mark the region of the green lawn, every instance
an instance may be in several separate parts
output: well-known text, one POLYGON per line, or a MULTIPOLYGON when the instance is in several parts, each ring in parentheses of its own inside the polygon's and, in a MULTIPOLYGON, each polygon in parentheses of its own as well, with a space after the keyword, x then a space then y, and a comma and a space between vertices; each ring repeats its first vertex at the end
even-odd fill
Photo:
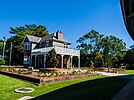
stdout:
POLYGON ((134 74, 134 70, 127 70, 123 72, 121 73, 123 74, 134 74))
POLYGON ((40 98, 43 100, 75 100, 73 99, 82 100, 98 100, 108 100, 112 98, 124 85, 130 81, 131 80, 126 79, 122 79, 115 77, 96 76, 95 77, 79 79, 77 80, 71 80, 63 82, 56 83, 44 85, 42 86, 36 86, 27 82, 20 80, 8 77, 0 74, 0 100, 15 100, 24 96, 29 96, 38 97, 34 99, 38 99, 40 98), (32 93, 26 94, 15 93, 14 90, 17 88, 21 88, 19 87, 30 87, 35 89, 36 90, 32 93), (41 96, 39 96, 43 94, 45 95, 41 96))

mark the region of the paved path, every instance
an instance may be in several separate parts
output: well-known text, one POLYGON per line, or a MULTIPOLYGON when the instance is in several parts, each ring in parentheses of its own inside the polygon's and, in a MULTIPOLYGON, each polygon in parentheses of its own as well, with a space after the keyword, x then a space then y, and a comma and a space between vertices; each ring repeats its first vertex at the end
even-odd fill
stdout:
POLYGON ((134 100, 134 79, 132 79, 129 83, 122 88, 112 99, 113 100, 134 100))
POLYGON ((116 76, 120 78, 123 78, 134 79, 134 75, 122 74, 118 73, 114 73, 102 72, 95 72, 99 74, 100 74, 111 77, 116 76))
POLYGON ((124 74, 114 73, 102 72, 96 72, 96 73, 108 76, 123 76, 128 74, 124 74))
POLYGON ((112 99, 113 100, 134 100, 134 75, 121 74, 115 73, 100 72, 97 72, 97 73, 108 76, 113 77, 111 76, 116 76, 120 78, 125 78, 132 79, 129 83, 124 86, 112 99))

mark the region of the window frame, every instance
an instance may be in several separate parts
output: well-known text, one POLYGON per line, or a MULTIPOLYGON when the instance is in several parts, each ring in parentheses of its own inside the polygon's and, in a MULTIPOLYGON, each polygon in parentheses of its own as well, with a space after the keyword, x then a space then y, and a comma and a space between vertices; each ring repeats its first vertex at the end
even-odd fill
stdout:
POLYGON ((30 50, 31 49, 31 45, 30 42, 26 42, 24 46, 25 51, 26 50, 30 50))
POLYGON ((26 64, 30 64, 30 56, 24 56, 24 60, 23 63, 26 64))

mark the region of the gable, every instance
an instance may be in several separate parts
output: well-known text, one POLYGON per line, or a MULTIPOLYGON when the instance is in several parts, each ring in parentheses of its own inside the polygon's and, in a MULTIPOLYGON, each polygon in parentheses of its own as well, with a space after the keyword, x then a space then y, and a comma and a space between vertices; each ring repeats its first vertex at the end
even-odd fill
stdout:
POLYGON ((42 38, 38 37, 29 35, 26 35, 23 40, 23 44, 24 42, 28 42, 39 43, 41 39, 42 38))

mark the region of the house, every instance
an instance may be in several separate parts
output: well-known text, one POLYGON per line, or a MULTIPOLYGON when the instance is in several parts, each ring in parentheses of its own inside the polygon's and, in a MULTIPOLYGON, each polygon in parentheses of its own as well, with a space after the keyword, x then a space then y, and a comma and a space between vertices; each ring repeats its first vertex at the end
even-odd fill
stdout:
POLYGON ((59 68, 71 68, 72 66, 73 57, 76 56, 78 59, 78 66, 80 66, 80 52, 79 50, 71 49, 70 47, 71 43, 65 39, 64 39, 63 35, 61 31, 57 31, 56 33, 50 34, 41 38, 39 37, 28 35, 26 35, 23 41, 24 45, 24 63, 23 61, 24 66, 33 66, 35 68, 44 68, 46 67, 45 62, 46 62, 46 58, 47 54, 50 50, 55 49, 57 55, 56 58, 58 59, 58 63, 56 67, 59 68))

